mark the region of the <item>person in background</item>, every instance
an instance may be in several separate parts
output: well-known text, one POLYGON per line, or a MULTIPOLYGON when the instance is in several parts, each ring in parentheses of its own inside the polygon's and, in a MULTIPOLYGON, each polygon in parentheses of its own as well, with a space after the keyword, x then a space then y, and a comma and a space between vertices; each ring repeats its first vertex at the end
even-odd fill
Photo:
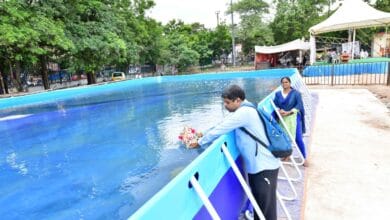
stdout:
POLYGON ((366 57, 365 56, 365 52, 362 48, 360 51, 360 59, 365 59, 366 57))
POLYGON ((304 118, 305 114, 303 103, 301 95, 299 91, 291 87, 291 79, 288 77, 283 77, 281 80, 282 87, 282 91, 278 91, 275 95, 274 102, 287 127, 288 131, 292 134, 304 158, 306 158, 306 152, 305 145, 303 141, 302 134, 305 133, 305 122, 304 118))
MULTIPOLYGON (((265 133, 264 127, 255 108, 244 105, 249 103, 245 98, 245 93, 242 88, 236 85, 232 85, 225 89, 222 94, 224 106, 231 114, 219 124, 208 131, 199 139, 196 145, 205 145, 212 142, 220 136, 234 130, 237 146, 244 160, 245 170, 248 175, 249 184, 252 192, 264 215, 267 220, 277 220, 277 214, 276 194, 278 170, 280 165, 279 159, 275 158, 269 150, 259 144, 245 132, 240 129, 242 126, 254 135, 265 142, 269 146, 269 142, 265 133)), ((254 219, 260 219, 255 212, 254 219)))
POLYGON ((331 59, 333 64, 335 64, 337 61, 337 55, 335 50, 332 50, 331 53, 331 59))
POLYGON ((307 61, 308 59, 306 53, 303 57, 302 65, 305 66, 306 66, 307 61))
POLYGON ((342 53, 340 58, 342 63, 348 63, 349 59, 349 55, 346 51, 342 51, 344 52, 342 53))
POLYGON ((364 54, 365 58, 368 58, 369 56, 368 50, 367 52, 366 50, 364 54))
POLYGON ((338 64, 340 63, 340 54, 337 50, 336 53, 336 58, 335 63, 338 64))

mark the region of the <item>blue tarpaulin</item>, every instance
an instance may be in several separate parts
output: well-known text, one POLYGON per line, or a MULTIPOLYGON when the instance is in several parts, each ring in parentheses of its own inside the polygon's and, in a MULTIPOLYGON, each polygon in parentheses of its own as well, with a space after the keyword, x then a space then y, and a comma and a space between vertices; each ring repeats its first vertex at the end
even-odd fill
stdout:
POLYGON ((387 73, 388 69, 388 63, 386 62, 379 62, 375 63, 365 63, 343 64, 330 65, 312 66, 308 66, 304 69, 303 74, 303 76, 328 76, 332 75, 332 73, 336 76, 345 75, 368 74, 374 74, 387 73))

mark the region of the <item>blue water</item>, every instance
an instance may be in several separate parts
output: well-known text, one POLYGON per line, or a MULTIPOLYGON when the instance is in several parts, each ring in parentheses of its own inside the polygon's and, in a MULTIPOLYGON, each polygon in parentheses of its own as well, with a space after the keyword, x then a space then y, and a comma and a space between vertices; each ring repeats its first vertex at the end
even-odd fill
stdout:
POLYGON ((157 83, 142 83, 119 90, 106 90, 94 96, 76 97, 72 100, 58 99, 53 102, 47 100, 31 105, 24 105, 0 110, 0 219, 125 219, 165 185, 182 169, 201 153, 202 149, 188 150, 179 143, 177 137, 183 127, 188 124, 202 131, 220 122, 227 113, 223 109, 220 93, 228 85, 234 83, 243 86, 250 101, 259 101, 275 88, 279 83, 279 78, 249 78, 197 80, 189 80, 177 82, 173 79, 157 83))

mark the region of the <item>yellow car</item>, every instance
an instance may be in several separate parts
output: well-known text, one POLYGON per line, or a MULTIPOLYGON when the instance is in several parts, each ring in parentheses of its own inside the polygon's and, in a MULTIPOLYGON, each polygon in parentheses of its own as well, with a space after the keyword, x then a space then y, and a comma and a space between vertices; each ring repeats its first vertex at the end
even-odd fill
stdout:
POLYGON ((126 78, 124 73, 122 72, 113 72, 112 75, 112 81, 116 81, 125 80, 126 78))

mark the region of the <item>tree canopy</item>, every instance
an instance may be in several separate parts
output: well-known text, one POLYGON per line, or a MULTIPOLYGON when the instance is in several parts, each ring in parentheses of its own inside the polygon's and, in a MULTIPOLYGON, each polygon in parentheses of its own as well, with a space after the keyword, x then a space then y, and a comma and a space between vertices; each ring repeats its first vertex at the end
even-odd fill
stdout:
MULTIPOLYGON (((45 88, 49 88, 47 77, 50 72, 48 68, 49 63, 58 63, 61 69, 68 69, 73 72, 83 72, 87 74, 89 83, 94 83, 96 73, 109 66, 125 71, 132 65, 164 65, 173 66, 181 72, 194 65, 210 65, 213 61, 222 59, 232 52, 231 29, 231 24, 221 22, 216 28, 206 28, 203 24, 197 23, 187 24, 179 20, 172 20, 165 25, 147 16, 147 11, 155 6, 154 0, 8 0, 2 0, 0 4, 0 72, 2 77, 11 82, 20 90, 24 79, 19 78, 23 72, 41 73, 45 88)), ((255 45, 271 45, 284 43, 295 39, 309 36, 308 28, 324 20, 332 13, 330 5, 336 4, 334 0, 274 0, 271 5, 265 0, 237 0, 225 13, 239 13, 240 21, 234 25, 236 42, 242 44, 244 57, 252 54, 255 45), (276 10, 272 10, 270 6, 275 6, 276 10)), ((376 0, 373 5, 380 10, 390 12, 390 4, 389 0, 376 0)), ((338 33, 328 34, 337 37, 338 33)))

